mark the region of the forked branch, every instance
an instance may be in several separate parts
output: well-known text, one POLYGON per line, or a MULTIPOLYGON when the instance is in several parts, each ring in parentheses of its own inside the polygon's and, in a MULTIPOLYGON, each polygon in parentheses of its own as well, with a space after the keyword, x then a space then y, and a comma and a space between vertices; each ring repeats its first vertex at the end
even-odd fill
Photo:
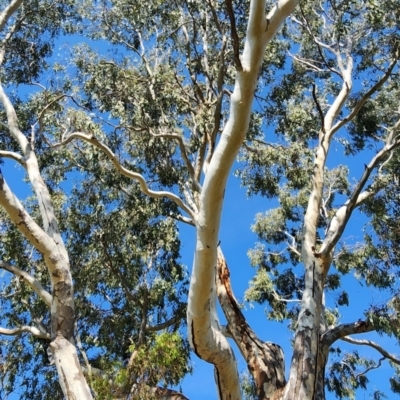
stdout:
POLYGON ((132 171, 126 168, 122 165, 113 151, 105 144, 97 139, 95 136, 86 134, 82 132, 74 132, 61 142, 52 146, 55 147, 59 147, 67 144, 76 139, 80 139, 91 144, 100 150, 108 157, 115 167, 122 175, 135 180, 139 183, 141 191, 148 196, 155 198, 161 198, 165 197, 170 199, 189 215, 195 221, 195 216, 193 211, 176 195, 167 191, 154 191, 149 188, 145 179, 141 174, 132 171))
POLYGON ((4 269, 18 277, 22 279, 46 304, 49 308, 51 307, 52 297, 50 293, 44 289, 40 282, 27 272, 22 270, 15 266, 3 261, 0 261, 0 268, 4 269))
POLYGON ((358 345, 362 345, 371 347, 378 351, 382 356, 390 360, 394 363, 398 365, 400 365, 400 359, 388 352, 381 346, 374 342, 369 340, 359 339, 354 339, 350 337, 347 336, 340 339, 342 340, 352 344, 358 345))
POLYGON ((368 165, 365 165, 365 169, 352 194, 346 203, 337 210, 328 227, 326 236, 318 254, 320 255, 329 254, 340 238, 354 209, 363 201, 371 195, 371 191, 362 192, 372 172, 387 155, 400 146, 400 138, 391 143, 387 143, 372 159, 368 165))
POLYGON ((9 336, 15 336, 20 335, 24 333, 30 333, 36 337, 38 338, 45 339, 50 339, 51 338, 49 333, 45 332, 42 331, 35 327, 27 326, 23 326, 16 328, 12 329, 0 328, 0 334, 6 335, 9 336))

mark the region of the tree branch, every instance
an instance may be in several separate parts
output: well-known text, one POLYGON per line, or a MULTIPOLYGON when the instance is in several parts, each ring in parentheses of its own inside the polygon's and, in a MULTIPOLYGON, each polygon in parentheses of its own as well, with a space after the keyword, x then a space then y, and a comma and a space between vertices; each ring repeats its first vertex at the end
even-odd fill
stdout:
POLYGON ((329 254, 340 238, 354 209, 366 198, 370 196, 370 192, 366 191, 362 193, 361 192, 368 180, 372 172, 383 158, 394 149, 400 146, 400 139, 399 139, 393 143, 387 143, 372 159, 368 165, 365 165, 365 169, 361 178, 358 182, 352 194, 345 204, 337 210, 328 227, 326 235, 322 245, 319 251, 318 255, 324 255, 329 254))
POLYGON ((367 100, 376 92, 377 92, 388 79, 397 63, 399 56, 400 55, 396 54, 396 58, 393 60, 388 69, 375 85, 374 85, 362 96, 348 116, 343 119, 344 120, 339 121, 331 128, 330 132, 331 136, 334 133, 347 123, 354 119, 354 118, 358 113, 367 100))
POLYGON ((61 142, 53 145, 52 147, 59 147, 67 144, 75 139, 80 139, 89 143, 101 150, 110 160, 118 171, 123 175, 134 180, 138 181, 141 191, 148 196, 155 198, 161 198, 165 197, 170 199, 189 215, 194 221, 195 219, 194 212, 176 195, 170 192, 164 191, 154 191, 149 188, 144 178, 141 174, 131 171, 121 165, 117 157, 108 146, 98 140, 95 136, 86 134, 81 132, 74 132, 61 142))
POLYGON ((46 332, 42 332, 42 331, 35 327, 26 326, 22 326, 17 328, 12 329, 0 328, 0 334, 6 335, 9 336, 15 336, 20 335, 24 333, 30 333, 36 337, 44 339, 49 339, 50 341, 51 337, 50 334, 46 332))
POLYGON ((248 324, 241 310, 233 293, 230 281, 230 273, 226 261, 222 252, 219 247, 218 251, 217 272, 217 292, 219 301, 229 325, 223 327, 222 331, 225 337, 231 337, 236 343, 250 370, 255 372, 253 376, 257 389, 257 394, 260 399, 271 398, 277 389, 283 388, 285 384, 284 363, 282 350, 277 344, 261 341, 248 324))
POLYGON ((239 55, 240 50, 239 47, 239 40, 237 32, 235 18, 232 5, 232 0, 225 0, 225 3, 230 22, 232 40, 234 59, 234 63, 238 71, 242 71, 243 69, 239 55))
POLYGON ((15 152, 9 151, 0 150, 0 157, 3 158, 7 158, 15 160, 17 162, 25 168, 26 168, 26 162, 23 156, 15 152))
POLYGON ((388 352, 382 347, 373 341, 361 339, 354 339, 350 337, 346 336, 345 337, 341 337, 340 339, 349 343, 357 345, 363 345, 371 347, 378 351, 381 355, 390 360, 394 363, 398 365, 400 365, 400 359, 388 352))
POLYGON ((52 297, 50 293, 44 289, 40 282, 27 272, 22 270, 17 267, 5 262, 0 261, 0 268, 4 269, 17 276, 27 283, 30 288, 42 299, 49 308, 51 307, 52 297))
POLYGON ((165 138, 177 140, 181 154, 187 168, 190 176, 193 183, 194 189, 198 192, 202 191, 198 181, 196 180, 195 173, 192 163, 190 161, 188 156, 186 147, 182 136, 178 134, 174 134, 160 133, 161 134, 152 133, 150 129, 150 134, 155 137, 165 138))
POLYGON ((225 393, 234 398, 240 398, 240 387, 235 358, 232 349, 220 329, 216 308, 216 295, 215 291, 216 273, 215 267, 217 262, 219 233, 223 203, 228 176, 248 130, 254 94, 266 47, 282 24, 297 4, 297 0, 279 0, 265 18, 265 0, 251 0, 244 48, 241 59, 242 70, 236 70, 235 86, 230 98, 230 115, 225 125, 214 153, 208 166, 199 200, 199 210, 196 221, 196 248, 189 292, 187 313, 189 341, 196 354, 203 359, 213 364, 218 378, 218 389, 220 393, 225 393))
POLYGON ((179 315, 177 315, 162 323, 152 326, 148 325, 145 327, 145 331, 150 332, 156 332, 167 328, 171 326, 176 324, 181 318, 180 319, 179 315))
POLYGON ((321 335, 321 344, 329 348, 333 343, 339 339, 342 339, 347 336, 353 334, 359 334, 374 331, 376 327, 372 323, 368 321, 359 320, 352 323, 342 324, 336 327, 329 329, 321 335))
POLYGON ((0 15, 0 32, 3 31, 3 30, 9 19, 17 10, 21 5, 23 1, 21 0, 13 0, 3 11, 0 15))
POLYGON ((18 142, 26 163, 26 169, 31 183, 36 194, 43 223, 46 234, 53 239, 59 251, 66 262, 68 262, 68 254, 65 248, 63 240, 61 236, 53 208, 50 194, 46 185, 41 177, 38 162, 36 156, 31 145, 26 137, 19 128, 17 115, 14 107, 0 83, 0 102, 3 106, 6 112, 7 118, 7 123, 10 133, 18 142))
POLYGON ((0 203, 7 212, 10 218, 19 230, 32 244, 36 248, 43 254, 48 256, 55 251, 56 244, 32 218, 26 211, 9 187, 0 171, 0 203))

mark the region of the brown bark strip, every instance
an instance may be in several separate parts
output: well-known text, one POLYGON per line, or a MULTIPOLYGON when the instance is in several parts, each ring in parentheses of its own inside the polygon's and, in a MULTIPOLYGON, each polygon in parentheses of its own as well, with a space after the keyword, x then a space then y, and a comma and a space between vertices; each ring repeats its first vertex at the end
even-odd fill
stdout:
POLYGON ((230 282, 230 274, 225 260, 221 251, 219 251, 217 265, 218 273, 217 292, 219 300, 229 324, 228 329, 246 361, 250 372, 255 380, 259 399, 272 399, 276 398, 276 392, 284 387, 286 383, 284 375, 284 362, 282 349, 276 344, 268 342, 262 342, 251 329, 238 305, 233 293, 230 282))
POLYGON ((243 71, 243 69, 239 55, 239 40, 237 32, 235 18, 232 5, 232 0, 225 0, 225 2, 227 9, 228 15, 230 20, 231 30, 232 40, 234 55, 234 62, 237 70, 239 71, 243 71))
POLYGON ((189 400, 186 396, 181 393, 171 389, 167 388, 155 387, 157 388, 154 388, 153 392, 158 399, 162 400, 189 400))

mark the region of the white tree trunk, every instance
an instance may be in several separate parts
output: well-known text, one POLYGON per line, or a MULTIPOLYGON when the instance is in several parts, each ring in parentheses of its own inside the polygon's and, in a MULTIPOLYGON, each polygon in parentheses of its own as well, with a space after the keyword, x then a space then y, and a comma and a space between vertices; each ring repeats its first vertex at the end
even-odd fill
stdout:
POLYGON ((20 157, 27 172, 37 198, 43 222, 44 230, 35 222, 26 211, 5 182, 4 178, 0 173, 0 203, 6 210, 10 218, 19 230, 43 256, 50 276, 52 287, 51 316, 51 347, 59 375, 59 381, 66 398, 79 400, 92 399, 90 391, 82 371, 78 358, 73 338, 75 326, 75 317, 73 291, 73 283, 70 271, 68 254, 58 228, 50 194, 41 176, 37 160, 31 144, 19 128, 15 109, 0 84, 0 102, 6 111, 8 127, 11 135, 19 144, 23 157, 20 157))
POLYGON ((248 129, 253 98, 258 79, 259 72, 267 43, 273 38, 281 24, 292 11, 298 2, 294 0, 279 1, 269 14, 265 17, 265 0, 251 0, 250 11, 245 44, 241 60, 241 68, 237 72, 234 90, 231 96, 230 115, 214 154, 208 167, 199 203, 199 211, 196 217, 196 246, 193 269, 190 285, 188 308, 187 312, 189 339, 192 347, 198 356, 215 365, 219 399, 237 399, 241 398, 236 362, 232 351, 219 326, 215 308, 215 283, 218 239, 221 214, 227 178, 248 129))

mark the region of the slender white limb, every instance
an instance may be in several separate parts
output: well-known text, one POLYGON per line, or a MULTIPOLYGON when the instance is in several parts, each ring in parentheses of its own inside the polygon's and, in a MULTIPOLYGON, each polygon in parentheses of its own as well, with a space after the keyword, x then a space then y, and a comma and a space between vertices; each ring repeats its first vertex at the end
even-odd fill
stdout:
POLYGON ((65 248, 63 240, 60 233, 52 204, 51 197, 47 187, 41 176, 37 159, 30 142, 19 128, 17 114, 14 107, 0 83, 0 102, 6 111, 8 128, 12 137, 18 142, 26 164, 26 169, 31 183, 36 194, 43 223, 46 234, 52 238, 56 244, 58 250, 68 264, 68 254, 65 248))
POLYGON ((0 205, 2 205, 7 212, 10 218, 20 231, 41 253, 49 255, 56 251, 56 244, 31 217, 14 194, 10 189, 1 173, 0 174, 0 205))
POLYGON ((17 10, 21 5, 23 1, 21 0, 14 0, 10 2, 10 4, 1 12, 0 17, 0 32, 3 31, 3 30, 9 19, 17 10))
POLYGON ((12 159, 16 161, 21 165, 26 168, 26 162, 23 156, 15 152, 9 151, 0 150, 0 158, 7 158, 12 159))
POLYGON ((194 220, 195 220, 194 212, 176 195, 167 191, 154 191, 149 188, 144 178, 141 174, 132 171, 122 166, 117 157, 109 147, 92 135, 89 135, 82 132, 75 132, 68 135, 68 137, 61 142, 52 146, 55 147, 59 147, 68 143, 75 139, 80 139, 89 143, 101 150, 111 161, 115 167, 122 175, 138 181, 141 191, 148 196, 155 198, 161 198, 165 197, 168 198, 174 202, 194 220))
POLYGON ((327 346, 329 348, 334 342, 347 336, 353 334, 359 334, 373 331, 376 329, 374 325, 368 321, 358 320, 358 321, 350 323, 338 325, 338 326, 328 329, 321 337, 321 342, 323 346, 327 346))
POLYGON ((386 358, 390 360, 394 363, 398 365, 400 365, 400 358, 399 358, 392 354, 386 351, 383 347, 372 341, 363 339, 354 339, 350 337, 346 336, 340 339, 342 340, 352 344, 368 346, 373 348, 376 350, 386 358))
POLYGON ((0 261, 0 268, 6 270, 23 279, 29 286, 46 304, 49 308, 51 307, 52 297, 50 293, 44 289, 40 282, 27 272, 22 270, 17 267, 5 262, 0 261))
POLYGON ((382 160, 385 157, 395 149, 400 146, 400 138, 398 140, 390 144, 385 145, 372 159, 368 165, 365 165, 365 169, 352 194, 345 204, 337 210, 328 227, 326 236, 320 249, 318 254, 328 254, 336 244, 340 238, 354 209, 373 193, 372 191, 367 191, 361 192, 368 180, 372 172, 382 160))
POLYGON ((196 190, 200 192, 201 188, 198 182, 195 178, 195 174, 193 166, 188 157, 186 147, 184 143, 183 138, 181 135, 172 133, 169 134, 165 133, 161 133, 157 134, 150 131, 151 135, 155 137, 165 138, 177 140, 181 154, 193 183, 196 190))
POLYGON ((378 82, 374 85, 362 96, 348 116, 342 120, 337 122, 331 129, 331 134, 332 134, 339 130, 343 126, 347 123, 354 119, 354 118, 358 113, 364 104, 373 94, 379 90, 382 86, 389 78, 392 72, 398 61, 399 54, 391 63, 384 75, 380 78, 378 82))
POLYGON ((49 333, 42 332, 42 331, 35 327, 27 326, 23 326, 16 328, 12 329, 0 328, 0 334, 6 335, 9 336, 13 336, 20 335, 24 333, 30 333, 34 335, 36 337, 44 339, 49 339, 51 338, 49 333))

